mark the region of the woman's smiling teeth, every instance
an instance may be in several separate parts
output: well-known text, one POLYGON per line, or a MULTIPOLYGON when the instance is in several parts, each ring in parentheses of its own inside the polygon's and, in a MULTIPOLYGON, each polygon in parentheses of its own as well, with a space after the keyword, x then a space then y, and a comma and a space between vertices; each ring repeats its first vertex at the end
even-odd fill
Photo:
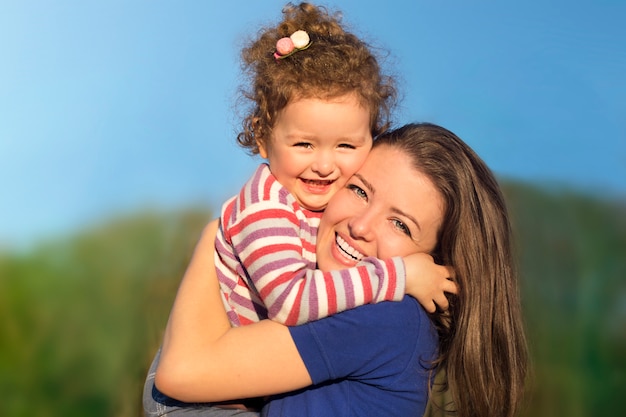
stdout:
POLYGON ((337 234, 336 235, 336 242, 337 246, 340 250, 340 253, 346 257, 351 260, 361 261, 365 256, 347 243, 346 241, 337 234))

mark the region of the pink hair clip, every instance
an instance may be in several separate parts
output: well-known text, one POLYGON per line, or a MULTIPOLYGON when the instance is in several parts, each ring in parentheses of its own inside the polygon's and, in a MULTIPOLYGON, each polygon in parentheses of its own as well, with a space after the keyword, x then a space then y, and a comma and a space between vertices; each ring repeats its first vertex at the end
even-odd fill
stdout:
POLYGON ((284 37, 278 40, 276 44, 276 51, 273 56, 277 59, 283 59, 291 55, 300 50, 307 49, 311 44, 310 38, 306 31, 302 30, 298 30, 289 37, 284 37))

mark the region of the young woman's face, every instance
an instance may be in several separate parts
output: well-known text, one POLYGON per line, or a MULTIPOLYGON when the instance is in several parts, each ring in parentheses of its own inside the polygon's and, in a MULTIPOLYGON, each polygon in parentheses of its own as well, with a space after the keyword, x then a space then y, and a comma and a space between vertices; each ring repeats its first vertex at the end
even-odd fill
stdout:
POLYGON ((372 139, 370 131, 370 111, 362 106, 352 94, 328 100, 310 98, 297 100, 290 103, 280 112, 276 121, 270 141, 264 145, 259 143, 260 155, 268 160, 272 173, 283 186, 287 188, 301 205, 307 209, 317 211, 325 209, 330 199, 347 181, 363 163, 372 145, 372 139))
POLYGON ((317 259, 319 268, 326 271, 340 269, 353 266, 366 256, 371 256, 381 259, 387 259, 393 256, 404 256, 418 252, 430 252, 436 247, 438 231, 443 221, 443 198, 430 179, 412 167, 410 159, 404 153, 389 146, 383 145, 372 150, 361 168, 333 198, 329 203, 322 217, 317 240, 317 259))

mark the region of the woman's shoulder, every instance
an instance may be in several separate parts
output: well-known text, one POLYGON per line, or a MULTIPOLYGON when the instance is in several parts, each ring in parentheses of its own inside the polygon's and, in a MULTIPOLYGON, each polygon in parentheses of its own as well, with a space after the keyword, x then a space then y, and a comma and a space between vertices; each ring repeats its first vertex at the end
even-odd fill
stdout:
POLYGON ((388 301, 368 305, 348 311, 346 315, 353 315, 357 327, 361 329, 367 328, 366 337, 373 344, 380 340, 383 345, 388 346, 395 343, 405 345, 405 354, 410 354, 412 348, 422 350, 436 346, 437 341, 436 330, 428 314, 415 298, 407 295, 400 302, 388 301))
POLYGON ((435 331, 426 312, 413 297, 408 296, 398 302, 386 301, 359 307, 300 326, 290 327, 290 332, 299 352, 316 383, 330 379, 359 375, 359 379, 373 379, 388 378, 387 383, 393 383, 405 375, 405 371, 420 363, 422 358, 431 356, 436 350, 437 340, 435 331))
POLYGON ((401 301, 386 301, 375 304, 366 305, 362 312, 357 309, 352 310, 352 314, 364 314, 372 324, 377 323, 385 323, 389 327, 404 327, 410 325, 414 327, 416 323, 429 322, 428 316, 426 312, 416 299, 406 294, 401 301))
POLYGON ((329 333, 330 337, 347 340, 355 339, 364 342, 368 340, 371 344, 377 341, 391 342, 402 340, 420 339, 431 332, 432 324, 426 312, 418 302, 412 296, 406 296, 400 301, 385 301, 374 304, 369 304, 345 311, 315 322, 309 323, 312 331, 319 334, 329 333))

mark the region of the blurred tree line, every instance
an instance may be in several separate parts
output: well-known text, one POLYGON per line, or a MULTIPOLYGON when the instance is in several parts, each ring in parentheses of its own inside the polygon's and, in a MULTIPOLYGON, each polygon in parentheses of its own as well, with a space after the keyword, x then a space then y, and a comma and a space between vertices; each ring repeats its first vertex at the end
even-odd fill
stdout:
MULTIPOLYGON (((112 220, 79 234, 42 243, 27 253, 5 253, 0 257, 0 415, 9 417, 26 416, 136 417, 142 415, 141 394, 146 371, 158 346, 177 287, 203 227, 212 217, 211 209, 201 208, 168 212, 147 212, 112 220)), ((521 288, 533 364, 533 370, 525 416, 589 416, 626 415, 626 204, 563 191, 553 191, 505 181, 504 186, 514 226, 522 276, 521 288)))

